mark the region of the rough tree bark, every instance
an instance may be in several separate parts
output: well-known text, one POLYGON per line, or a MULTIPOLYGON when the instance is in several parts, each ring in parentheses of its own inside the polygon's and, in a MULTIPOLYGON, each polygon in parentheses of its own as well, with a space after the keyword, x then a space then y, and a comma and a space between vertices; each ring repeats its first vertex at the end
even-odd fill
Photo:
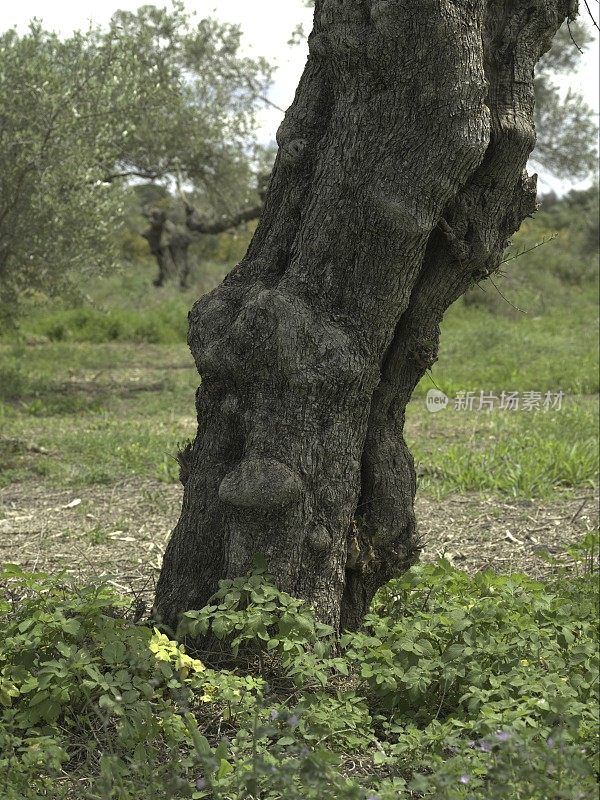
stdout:
POLYGON ((403 435, 405 409, 416 383, 436 359, 440 322, 446 309, 472 285, 497 269, 510 236, 536 207, 536 180, 524 168, 535 141, 533 118, 533 68, 565 17, 576 14, 576 1, 554 0, 317 0, 308 61, 293 103, 277 133, 279 151, 262 218, 245 258, 213 292, 197 301, 190 314, 189 344, 203 382, 197 392, 198 432, 183 456, 184 499, 181 517, 169 543, 157 589, 155 610, 173 628, 180 612, 203 606, 221 578, 241 575, 261 552, 281 588, 314 603, 320 617, 338 629, 359 625, 377 588, 416 561, 419 545, 414 512, 415 472, 403 435))

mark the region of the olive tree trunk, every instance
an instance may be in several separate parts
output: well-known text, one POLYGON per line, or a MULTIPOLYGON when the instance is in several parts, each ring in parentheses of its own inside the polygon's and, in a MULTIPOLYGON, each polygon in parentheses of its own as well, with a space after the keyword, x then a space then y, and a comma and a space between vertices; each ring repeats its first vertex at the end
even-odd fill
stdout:
POLYGON ((190 245, 202 235, 215 235, 231 230, 242 224, 259 218, 262 212, 262 203, 253 205, 227 216, 222 216, 215 220, 204 220, 194 207, 185 200, 186 220, 186 230, 168 218, 164 209, 155 208, 145 211, 150 225, 141 235, 147 240, 151 252, 157 262, 158 274, 152 285, 160 287, 170 280, 178 280, 181 288, 187 288, 189 284, 190 268, 188 253, 190 245))
POLYGON ((168 219, 164 209, 154 208, 147 211, 146 215, 149 221, 149 227, 141 234, 147 241, 151 252, 156 260, 158 268, 158 274, 152 285, 160 287, 170 280, 178 280, 181 288, 186 288, 188 284, 190 269, 188 257, 188 250, 192 240, 189 233, 175 224, 172 220, 168 219))
POLYGON ((417 382, 436 359, 440 322, 447 308, 473 284, 497 270, 509 237, 535 209, 536 183, 524 170, 535 140, 533 120, 533 68, 566 16, 575 14, 577 3, 566 0, 317 0, 308 61, 293 103, 277 133, 279 151, 261 221, 245 258, 214 291, 197 301, 190 314, 189 344, 202 380, 197 392, 198 432, 183 456, 183 512, 168 545, 156 593, 155 612, 173 628, 180 612, 203 606, 222 578, 238 576, 251 567, 255 554, 262 554, 281 588, 314 604, 321 619, 340 629, 359 625, 377 588, 409 567, 418 558, 419 544, 414 511, 415 471, 403 437, 405 409, 417 382))

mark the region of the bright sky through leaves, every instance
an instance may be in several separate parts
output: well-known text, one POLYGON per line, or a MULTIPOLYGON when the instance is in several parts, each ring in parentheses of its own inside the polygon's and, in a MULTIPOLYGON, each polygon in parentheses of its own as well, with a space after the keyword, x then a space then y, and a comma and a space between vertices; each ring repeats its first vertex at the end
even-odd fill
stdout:
MULTIPOLYGON (((306 56, 305 45, 290 47, 287 43, 297 23, 303 23, 306 30, 310 29, 312 10, 306 8, 302 0, 185 0, 186 9, 201 16, 214 16, 224 21, 239 24, 243 31, 244 50, 255 56, 263 56, 278 66, 270 96, 271 102, 285 109, 291 102, 306 56)), ((44 26, 67 35, 75 29, 85 29, 91 24, 105 24, 117 9, 134 10, 144 4, 143 0, 52 0, 21 0, 19 4, 5 3, 0 4, 0 30, 16 26, 23 31, 33 16, 42 19, 44 26)), ((582 56, 579 72, 560 78, 559 83, 563 89, 571 88, 583 94, 588 104, 597 111, 599 106, 598 36, 582 56)), ((273 139, 282 113, 266 105, 259 115, 260 139, 267 142, 273 139)), ((544 179, 540 188, 563 190, 570 188, 570 184, 544 179)), ((592 10, 598 11, 598 5, 592 5, 592 10)), ((585 181, 580 185, 587 185, 590 181, 585 181)), ((164 5, 156 0, 155 5, 164 5)))

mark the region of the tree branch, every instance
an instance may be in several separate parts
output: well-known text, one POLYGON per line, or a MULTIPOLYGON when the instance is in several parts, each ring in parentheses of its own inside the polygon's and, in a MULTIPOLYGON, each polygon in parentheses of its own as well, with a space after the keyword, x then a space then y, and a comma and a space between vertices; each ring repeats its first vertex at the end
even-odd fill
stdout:
POLYGON ((236 227, 245 222, 257 219, 262 215, 263 209, 262 204, 249 207, 231 215, 213 221, 209 221, 200 217, 196 209, 185 200, 186 216, 186 223, 189 230, 199 233, 206 234, 218 234, 236 227))
POLYGON ((158 172, 134 169, 109 174, 102 178, 102 182, 107 183, 111 183, 117 180, 132 177, 137 177, 148 180, 156 180, 166 174, 167 170, 158 172))

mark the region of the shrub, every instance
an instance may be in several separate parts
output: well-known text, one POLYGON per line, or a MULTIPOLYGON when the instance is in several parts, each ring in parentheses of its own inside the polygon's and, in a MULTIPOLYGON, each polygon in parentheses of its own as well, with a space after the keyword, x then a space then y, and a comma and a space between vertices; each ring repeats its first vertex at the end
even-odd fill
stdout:
POLYGON ((0 788, 6 800, 88 796, 93 800, 160 798, 296 800, 395 800, 425 798, 445 800, 585 800, 594 794, 598 744, 597 563, 598 537, 590 537, 566 556, 579 567, 575 572, 557 562, 557 581, 544 585, 519 575, 499 576, 489 572, 470 577, 444 562, 414 568, 379 592, 363 630, 335 639, 330 628, 317 622, 309 605, 276 589, 264 570, 224 583, 206 608, 184 615, 179 636, 210 636, 237 657, 236 670, 209 668, 157 628, 138 621, 142 612, 106 587, 76 584, 7 566, 0 575, 0 620, 6 633, 0 645, 0 788))
POLYGON ((185 341, 187 333, 187 321, 184 311, 167 306, 139 311, 117 308, 105 311, 86 306, 74 309, 68 309, 40 315, 32 319, 29 326, 34 334, 43 336, 52 341, 90 342, 98 344, 106 342, 129 341, 138 343, 167 344, 185 341))

